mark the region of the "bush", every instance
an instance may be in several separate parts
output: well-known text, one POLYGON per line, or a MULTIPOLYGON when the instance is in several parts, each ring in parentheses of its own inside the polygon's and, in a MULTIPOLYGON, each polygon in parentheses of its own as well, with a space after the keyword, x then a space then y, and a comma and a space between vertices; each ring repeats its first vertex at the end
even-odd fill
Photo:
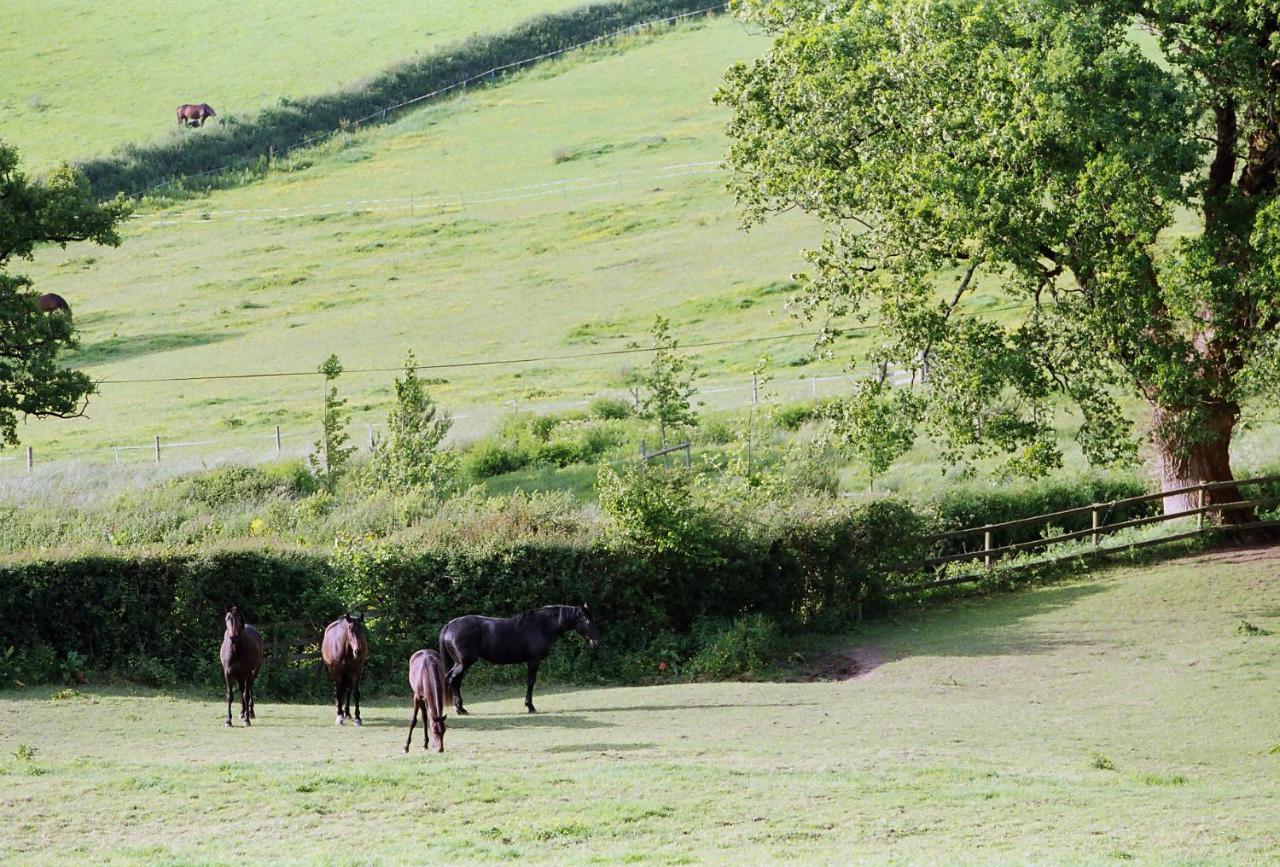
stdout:
MULTIPOLYGON (((1140 479, 1105 476, 1082 476, 1074 479, 1035 482, 991 488, 975 485, 952 487, 921 508, 933 514, 939 533, 1004 522, 1142 495, 1151 492, 1140 479)), ((1158 499, 1146 502, 1117 508, 1105 515, 1106 523, 1112 523, 1158 513, 1163 506, 1158 499)), ((1043 526, 1035 524, 995 531, 992 544, 1003 545, 1039 539, 1043 526)), ((982 542, 981 534, 972 537, 948 540, 936 548, 938 555, 957 553, 982 542)), ((1064 532, 1087 529, 1092 525, 1090 512, 1054 520, 1064 532)))
POLYGON ((691 676, 709 679, 728 679, 759 675, 782 650, 782 634, 776 623, 761 614, 754 614, 736 618, 728 623, 721 621, 702 621, 694 625, 694 638, 699 648, 687 664, 686 671, 691 676))
POLYGON ((625 400, 611 397, 599 397, 590 404, 589 413, 593 418, 604 420, 620 420, 630 418, 634 413, 634 409, 631 403, 625 400))
POLYGON ((564 496, 515 496, 460 505, 451 501, 426 529, 394 538, 348 534, 327 554, 272 548, 94 554, 0 565, 0 609, 18 615, 0 620, 0 648, 16 648, 0 665, 0 680, 55 681, 81 670, 111 671, 161 687, 175 682, 220 685, 218 654, 224 607, 236 603, 264 634, 268 652, 261 695, 287 698, 323 695, 327 687, 314 663, 291 661, 296 639, 318 641, 324 624, 348 608, 369 610, 372 651, 366 681, 370 690, 402 687, 404 661, 412 650, 434 645, 443 623, 463 613, 508 614, 550 603, 587 601, 599 612, 606 640, 594 655, 571 636, 548 659, 547 676, 583 680, 653 678, 660 662, 705 677, 757 673, 771 653, 774 629, 822 627, 847 622, 859 602, 876 599, 886 565, 905 559, 921 519, 902 503, 879 501, 855 506, 833 503, 774 512, 749 522, 707 506, 689 483, 651 468, 649 473, 619 476, 617 493, 626 530, 592 533, 581 524, 564 496))

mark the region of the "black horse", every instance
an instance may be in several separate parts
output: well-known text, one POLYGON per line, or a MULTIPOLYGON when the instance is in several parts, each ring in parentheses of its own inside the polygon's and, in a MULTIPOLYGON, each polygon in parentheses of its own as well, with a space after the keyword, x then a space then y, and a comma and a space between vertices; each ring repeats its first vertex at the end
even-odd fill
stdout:
POLYGON ((526 702, 528 713, 537 712, 531 699, 539 665, 550 651, 555 640, 569 629, 574 629, 585 638, 592 649, 599 645, 599 632, 586 605, 553 605, 527 611, 510 618, 497 618, 478 615, 468 615, 451 620, 441 631, 439 642, 441 656, 446 669, 446 699, 452 700, 459 715, 466 715, 461 690, 462 681, 468 669, 480 659, 497 664, 528 663, 526 702))

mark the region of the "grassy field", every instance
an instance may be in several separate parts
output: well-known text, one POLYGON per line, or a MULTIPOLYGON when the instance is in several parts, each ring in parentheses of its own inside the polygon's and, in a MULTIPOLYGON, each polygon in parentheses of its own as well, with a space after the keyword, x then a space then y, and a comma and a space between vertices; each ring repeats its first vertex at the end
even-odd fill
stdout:
POLYGON ((348 87, 400 60, 476 33, 503 29, 533 15, 577 5, 575 0, 514 0, 496 5, 467 0, 458 2, 391 0, 364 9, 334 0, 264 4, 244 1, 187 0, 180 8, 150 0, 125 0, 106 6, 63 0, 12 0, 0 25, 0 78, 7 83, 0 97, 0 128, 6 141, 18 147, 37 171, 63 161, 99 155, 120 144, 151 141, 178 133, 174 112, 181 102, 210 102, 221 116, 245 115, 278 101, 348 87))
POLYGON ((445 755, 402 754, 407 703, 390 699, 366 705, 364 729, 335 729, 327 707, 262 703, 255 728, 224 730, 217 696, 90 688, 61 699, 49 688, 0 692, 0 823, 7 839, 1 857, 17 862, 223 863, 248 859, 300 863, 536 861, 683 863, 843 862, 910 863, 1265 863, 1280 850, 1280 698, 1275 675, 1280 656, 1280 597, 1274 555, 1238 551, 1156 566, 1120 568, 1033 590, 966 601, 813 644, 795 682, 728 683, 541 692, 542 715, 526 716, 514 691, 472 696, 472 717, 450 721, 445 755), (845 670, 852 656, 861 673, 852 679, 807 681, 804 670, 845 670))
MULTIPOLYGON (((118 250, 44 250, 30 270, 40 291, 56 291, 71 300, 84 344, 68 361, 108 380, 271 371, 311 371, 332 351, 350 368, 394 368, 411 347, 423 363, 451 363, 615 350, 648 344, 647 328, 656 314, 668 315, 683 342, 783 335, 804 329, 784 312, 790 276, 803 265, 799 251, 816 240, 816 225, 784 218, 746 234, 716 164, 725 151, 724 114, 709 101, 728 64, 761 52, 767 43, 730 19, 717 19, 541 66, 504 84, 410 114, 397 124, 352 136, 290 160, 264 181, 158 211, 143 209, 118 250)), ((28 424, 22 436, 46 458, 118 444, 193 440, 266 433, 277 423, 288 431, 315 427, 320 389, 314 377, 203 382, 105 384, 85 420, 28 424)), ((548 400, 579 400, 619 383, 641 355, 440 370, 437 397, 465 416, 548 400)), ((714 347, 698 353, 709 387, 736 386, 715 400, 746 404, 750 371, 763 354, 773 358, 776 389, 803 396, 808 376, 840 373, 840 361, 814 360, 808 339, 714 347)), ((370 419, 385 413, 392 373, 347 375, 341 387, 370 419)), ((985 294, 973 302, 979 309, 1000 303, 985 294)))

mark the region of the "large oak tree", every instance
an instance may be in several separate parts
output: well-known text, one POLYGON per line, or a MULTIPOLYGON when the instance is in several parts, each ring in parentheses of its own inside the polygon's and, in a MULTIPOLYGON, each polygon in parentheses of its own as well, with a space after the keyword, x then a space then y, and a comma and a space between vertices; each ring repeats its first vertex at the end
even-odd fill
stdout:
POLYGON ((80 414, 95 385, 85 373, 64 368, 58 361, 60 352, 75 345, 72 319, 65 314, 42 314, 30 278, 7 272, 12 259, 30 259, 37 246, 48 243, 65 244, 86 240, 109 245, 118 245, 117 223, 128 213, 123 200, 98 204, 84 177, 64 165, 39 182, 30 181, 20 170, 17 151, 0 142, 0 445, 16 445, 18 416, 45 416, 68 417, 80 414))
MULTIPOLYGON (((739 11, 776 37, 771 49, 756 62, 731 68, 719 98, 732 108, 730 156, 734 189, 751 222, 790 208, 816 214, 827 228, 798 301, 805 310, 834 324, 871 317, 883 324, 884 341, 872 357, 918 371, 928 358, 930 385, 912 396, 926 430, 955 451, 1002 450, 1022 470, 1042 470, 1061 462, 1051 418, 1064 398, 1082 417, 1078 441, 1090 462, 1104 465, 1133 455, 1136 440, 1119 396, 1134 394, 1150 409, 1145 420, 1165 491, 1189 483, 1233 479, 1228 451, 1245 402, 1274 395, 1280 382, 1280 107, 1280 3, 1259 0, 745 0, 739 11), (1017 325, 1002 325, 964 304, 979 287, 999 287, 1025 309, 1017 325)), ((1209 499, 1221 503, 1239 495, 1228 487, 1209 499)), ((1166 509, 1186 507, 1186 498, 1168 497, 1166 509)))

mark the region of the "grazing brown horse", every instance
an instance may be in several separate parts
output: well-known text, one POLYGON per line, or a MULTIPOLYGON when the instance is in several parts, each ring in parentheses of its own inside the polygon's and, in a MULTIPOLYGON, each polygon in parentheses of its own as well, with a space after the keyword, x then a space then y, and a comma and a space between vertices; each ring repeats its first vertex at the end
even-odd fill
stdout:
POLYGON ((57 311, 64 312, 69 319, 71 316, 71 309, 67 301, 61 296, 54 293, 47 293, 38 297, 37 301, 40 311, 46 313, 57 311))
POLYGON ((207 118, 216 116, 215 111, 207 104, 184 104, 179 106, 177 110, 177 120, 180 125, 197 126, 202 126, 207 118))
POLYGON ((227 688, 227 709, 226 726, 232 726, 231 709, 233 694, 233 685, 238 685, 240 690, 241 708, 240 717, 248 727, 254 717, 254 683, 260 671, 263 659, 262 639, 260 633, 253 626, 246 624, 237 606, 231 606, 225 614, 225 629, 220 656, 227 688))
POLYGON ((354 691, 355 703, 355 724, 361 727, 360 704, 360 684, 368 651, 367 638, 361 613, 345 615, 327 626, 322 641, 321 652, 334 684, 337 712, 336 725, 343 725, 344 719, 351 719, 351 696, 354 691))
POLYGON ((409 681, 413 695, 413 715, 404 751, 408 753, 420 708, 422 713, 424 732, 423 749, 433 748, 437 752, 444 752, 445 716, 443 711, 445 699, 445 673, 440 657, 434 650, 422 649, 413 654, 409 661, 409 681))

